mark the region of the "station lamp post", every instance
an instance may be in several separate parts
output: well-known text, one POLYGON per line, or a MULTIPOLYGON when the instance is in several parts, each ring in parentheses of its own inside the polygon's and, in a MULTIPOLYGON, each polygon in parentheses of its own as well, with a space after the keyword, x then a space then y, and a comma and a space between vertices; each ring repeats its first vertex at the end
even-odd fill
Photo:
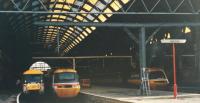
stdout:
POLYGON ((163 39, 162 38, 161 43, 168 43, 172 44, 172 55, 173 59, 172 57, 173 61, 173 74, 174 84, 173 85, 174 97, 176 100, 177 94, 177 89, 176 74, 176 55, 175 50, 176 52, 175 44, 181 43, 185 43, 186 41, 186 39, 163 39))

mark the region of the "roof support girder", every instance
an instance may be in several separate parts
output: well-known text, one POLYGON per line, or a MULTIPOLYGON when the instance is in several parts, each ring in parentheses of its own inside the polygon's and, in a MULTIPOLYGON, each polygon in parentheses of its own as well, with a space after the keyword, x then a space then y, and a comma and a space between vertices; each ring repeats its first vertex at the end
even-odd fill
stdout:
MULTIPOLYGON (((114 12, 110 13, 111 12, 104 13, 106 12, 102 12, 98 8, 96 12, 73 12, 75 11, 69 12, 61 12, 58 14, 199 14, 200 10, 200 8, 195 4, 199 4, 200 3, 196 0, 179 0, 179 2, 175 2, 175 0, 158 0, 155 2, 154 2, 147 0, 130 0, 129 3, 126 4, 126 7, 121 8, 118 12, 114 12), (166 10, 162 10, 162 9, 164 6, 166 10), (139 10, 136 8, 140 8, 139 10), (159 11, 160 10, 162 11, 159 11)), ((29 1, 31 0, 27 0, 23 5, 22 3, 21 8, 18 4, 19 1, 12 0, 8 0, 8 1, 4 3, 9 3, 10 1, 10 7, 14 8, 12 9, 14 10, 6 10, 4 9, 0 10, 0 13, 35 13, 39 14, 43 13, 47 14, 51 13, 55 14, 55 12, 53 12, 52 8, 48 8, 47 1, 39 0, 35 0, 38 4, 42 10, 29 10, 32 6, 31 7, 32 2, 29 1)), ((55 6, 58 2, 57 0, 52 0, 51 3, 55 6)), ((88 1, 84 0, 81 2, 85 3, 88 1)), ((118 2, 122 0, 117 0, 118 2)), ((121 5, 124 3, 120 3, 121 5)), ((69 5, 71 4, 66 3, 69 5)), ((102 0, 98 0, 100 1, 102 0)), ((80 8, 79 6, 78 8, 80 8)))
POLYGON ((158 23, 107 23, 103 22, 105 23, 88 22, 42 22, 38 21, 40 22, 34 22, 35 25, 44 26, 88 26, 103 27, 130 27, 134 28, 147 27, 175 27, 190 26, 200 26, 200 22, 173 22, 169 23, 169 22, 164 23, 166 22, 158 23))
POLYGON ((130 38, 134 41, 135 41, 136 44, 140 43, 139 42, 138 38, 136 37, 135 36, 128 28, 124 28, 124 30, 130 38))

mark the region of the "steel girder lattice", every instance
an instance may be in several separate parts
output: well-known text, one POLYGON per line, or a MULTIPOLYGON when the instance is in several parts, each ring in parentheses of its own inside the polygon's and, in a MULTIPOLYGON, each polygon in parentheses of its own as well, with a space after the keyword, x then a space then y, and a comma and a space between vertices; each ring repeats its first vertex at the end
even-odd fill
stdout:
MULTIPOLYGON (((118 11, 114 12, 103 12, 99 9, 96 10, 98 11, 86 12, 82 12, 72 11, 62 12, 58 12, 54 13, 52 8, 49 8, 49 1, 47 0, 22 0, 24 1, 18 0, 7 0, 9 1, 4 0, 6 1, 1 1, 2 3, 6 3, 2 6, 5 7, 0 9, 0 13, 30 13, 49 14, 93 14, 199 14, 200 10, 200 8, 198 5, 200 2, 199 0, 150 0, 126 0, 124 1, 129 1, 129 3, 118 11), (36 5, 40 5, 41 10, 34 10, 33 7, 35 2, 37 2, 36 5), (7 9, 8 7, 13 9, 7 9)), ((64 0, 50 0, 52 5, 54 6, 60 1, 66 1, 64 0)), ((72 5, 69 3, 67 3, 68 6, 72 5)), ((82 2, 88 1, 86 0, 82 0, 82 2)), ((115 0, 114 1, 118 1, 121 2, 121 0, 115 0)), ((105 0, 106 1, 112 1, 114 0, 105 0)))

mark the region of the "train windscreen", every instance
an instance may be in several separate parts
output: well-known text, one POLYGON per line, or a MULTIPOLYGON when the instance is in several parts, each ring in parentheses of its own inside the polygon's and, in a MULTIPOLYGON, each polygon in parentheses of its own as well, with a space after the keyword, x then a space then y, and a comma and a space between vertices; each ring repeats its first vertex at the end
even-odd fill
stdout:
POLYGON ((153 71, 155 72, 150 72, 149 74, 149 78, 152 79, 166 79, 166 78, 163 72, 159 71, 153 71))
POLYGON ((65 73, 56 73, 54 77, 54 82, 57 83, 69 82, 77 80, 76 79, 76 73, 72 73, 69 72, 65 73))
POLYGON ((35 75, 24 75, 24 79, 26 83, 37 82, 41 82, 42 78, 42 76, 41 75, 37 75, 33 74, 35 75))

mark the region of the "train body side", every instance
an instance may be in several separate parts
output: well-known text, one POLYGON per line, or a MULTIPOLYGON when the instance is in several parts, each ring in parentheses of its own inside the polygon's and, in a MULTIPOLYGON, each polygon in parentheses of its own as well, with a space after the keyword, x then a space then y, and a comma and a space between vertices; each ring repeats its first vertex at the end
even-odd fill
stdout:
MULTIPOLYGON (((147 72, 149 77, 149 81, 148 81, 150 85, 150 88, 153 89, 166 89, 169 83, 168 79, 164 71, 164 70, 157 68, 147 68, 146 71, 147 72)), ((141 80, 139 76, 139 74, 133 74, 131 78, 128 79, 128 83, 133 85, 138 86, 141 84, 141 80)))

